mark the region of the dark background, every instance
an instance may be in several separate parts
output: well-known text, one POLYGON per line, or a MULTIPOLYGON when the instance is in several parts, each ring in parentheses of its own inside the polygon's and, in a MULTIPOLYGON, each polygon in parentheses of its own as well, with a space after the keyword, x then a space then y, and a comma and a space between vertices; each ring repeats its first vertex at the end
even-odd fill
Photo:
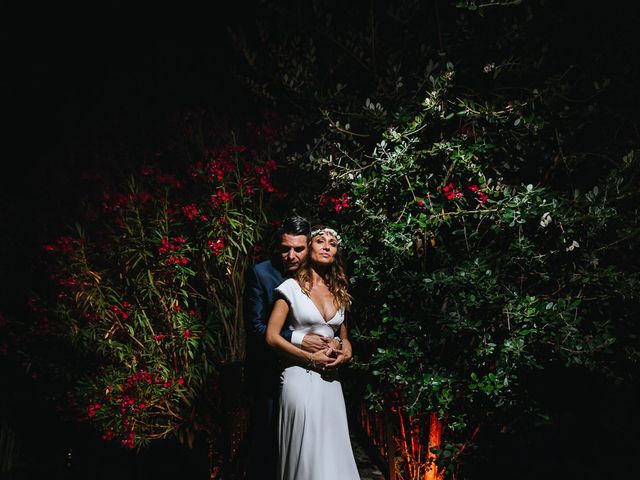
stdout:
MULTIPOLYGON (((251 25, 255 14, 254 2, 236 1, 206 8, 185 5, 168 7, 112 2, 71 6, 12 5, 3 11, 2 57, 4 66, 2 78, 4 150, 0 176, 1 311, 18 314, 33 280, 32 258, 41 244, 77 218, 80 201, 110 179, 116 179, 154 155, 154 149, 172 135, 172 119, 190 109, 203 108, 231 126, 252 115, 255 104, 230 73, 230 67, 238 60, 227 33, 227 26, 251 25)), ((465 470, 470 478, 614 478, 635 467, 638 456, 638 396, 633 385, 616 386, 597 375, 559 369, 543 379, 531 378, 537 397, 552 412, 553 424, 522 425, 509 434, 490 430, 481 435, 475 458, 465 470)), ((59 478, 206 478, 206 452, 200 447, 192 452, 171 442, 156 445, 139 457, 103 443, 85 426, 60 421, 53 405, 46 404, 36 382, 24 376, 19 368, 2 360, 2 409, 17 423, 23 461, 30 464, 26 479, 52 475, 59 478)), ((610 71, 615 75, 626 75, 628 65, 638 66, 634 30, 637 16, 613 3, 590 6, 568 1, 546 28, 555 41, 559 60, 589 62, 589 50, 611 51, 610 71)), ((638 98, 635 90, 611 99, 625 109, 638 108, 628 101, 638 98)))

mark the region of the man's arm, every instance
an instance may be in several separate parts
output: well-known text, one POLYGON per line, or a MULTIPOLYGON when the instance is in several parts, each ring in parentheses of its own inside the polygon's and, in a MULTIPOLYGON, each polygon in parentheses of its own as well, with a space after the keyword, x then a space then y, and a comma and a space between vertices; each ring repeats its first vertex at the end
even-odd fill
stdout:
MULTIPOLYGON (((254 268, 250 268, 245 277, 245 289, 243 303, 243 315, 248 333, 253 337, 265 338, 267 326, 267 312, 265 308, 268 304, 268 298, 267 293, 254 268)), ((285 324, 280 334, 284 339, 308 352, 312 353, 326 349, 330 340, 317 334, 307 334, 295 339, 292 338, 292 332, 285 324)))
MULTIPOLYGON (((268 317, 266 317, 268 304, 268 296, 254 268, 250 268, 245 277, 245 289, 243 301, 243 315, 247 331, 252 337, 258 337, 263 340, 266 333, 268 317)), ((280 333, 282 337, 291 343, 291 331, 285 326, 280 333)))

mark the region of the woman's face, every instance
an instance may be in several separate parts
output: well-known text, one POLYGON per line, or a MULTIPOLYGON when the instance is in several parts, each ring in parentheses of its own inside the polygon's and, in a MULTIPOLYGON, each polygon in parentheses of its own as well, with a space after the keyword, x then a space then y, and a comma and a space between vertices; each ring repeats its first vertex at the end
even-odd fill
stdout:
POLYGON ((312 263, 322 265, 331 265, 335 260, 336 252, 337 254, 338 243, 337 239, 332 235, 328 233, 323 233, 313 237, 311 240, 309 253, 312 263))

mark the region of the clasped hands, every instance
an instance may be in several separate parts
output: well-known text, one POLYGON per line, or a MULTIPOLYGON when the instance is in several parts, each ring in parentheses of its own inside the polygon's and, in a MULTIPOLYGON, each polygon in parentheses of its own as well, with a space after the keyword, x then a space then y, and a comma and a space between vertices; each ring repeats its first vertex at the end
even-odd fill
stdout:
POLYGON ((334 338, 325 337, 317 334, 306 334, 303 339, 302 344, 302 349, 311 354, 311 358, 316 366, 322 370, 335 368, 343 364, 348 363, 352 356, 350 346, 347 340, 341 348, 339 341, 334 338))

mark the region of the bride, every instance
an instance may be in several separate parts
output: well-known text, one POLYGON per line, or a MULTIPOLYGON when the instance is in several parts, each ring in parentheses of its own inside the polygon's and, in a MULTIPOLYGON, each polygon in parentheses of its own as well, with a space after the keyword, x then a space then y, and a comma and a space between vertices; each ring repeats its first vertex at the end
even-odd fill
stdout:
POLYGON ((344 265, 339 252, 340 236, 332 228, 320 227, 312 230, 306 262, 293 278, 287 280, 276 289, 278 296, 268 323, 266 338, 267 344, 283 354, 285 367, 281 375, 281 391, 278 426, 279 459, 278 464, 278 478, 282 480, 325 480, 329 479, 360 480, 350 442, 344 398, 336 367, 349 361, 352 354, 344 318, 350 302, 344 265), (283 339, 280 334, 286 319, 294 332, 320 334, 327 338, 327 349, 310 354, 283 339), (336 331, 340 340, 332 342, 336 331))

